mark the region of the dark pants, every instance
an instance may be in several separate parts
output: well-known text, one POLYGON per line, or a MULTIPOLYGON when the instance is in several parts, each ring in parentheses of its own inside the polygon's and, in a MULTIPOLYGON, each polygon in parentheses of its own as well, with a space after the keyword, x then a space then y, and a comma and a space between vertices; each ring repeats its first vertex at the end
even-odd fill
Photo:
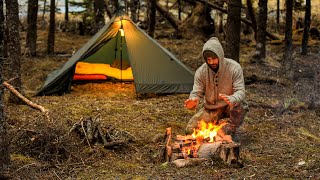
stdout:
POLYGON ((235 133, 242 123, 245 116, 248 110, 246 103, 240 103, 240 104, 231 108, 229 106, 227 107, 222 108, 213 110, 209 110, 204 108, 201 108, 190 120, 187 125, 186 130, 185 130, 187 134, 192 134, 194 129, 198 127, 198 123, 202 120, 206 122, 207 123, 218 123, 219 120, 226 118, 230 118, 230 120, 228 124, 223 127, 224 133, 230 135, 235 133))

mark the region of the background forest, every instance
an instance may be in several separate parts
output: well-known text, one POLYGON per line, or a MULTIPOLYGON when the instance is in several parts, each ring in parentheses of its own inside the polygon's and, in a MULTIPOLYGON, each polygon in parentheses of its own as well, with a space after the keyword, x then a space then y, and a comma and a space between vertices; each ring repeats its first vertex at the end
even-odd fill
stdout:
POLYGON ((320 179, 320 36, 320 5, 318 0, 150 0, 78 0, 25 0, 0 0, 0 81, 2 85, 0 99, 0 179, 320 179), (183 134, 186 124, 195 112, 184 109, 183 103, 189 94, 150 94, 140 97, 135 92, 133 83, 113 82, 74 84, 70 93, 59 96, 34 96, 42 86, 48 74, 61 66, 105 25, 118 10, 123 11, 144 31, 176 56, 181 62, 194 71, 204 62, 201 56, 201 52, 204 42, 213 36, 218 37, 224 46, 225 56, 239 62, 245 71, 246 95, 250 110, 239 131, 241 147, 240 151, 243 167, 237 167, 213 160, 199 165, 179 168, 160 159, 159 150, 162 146, 154 138, 166 132, 166 128, 171 127, 174 135, 183 134), (98 119, 102 130, 127 141, 121 145, 105 147, 100 143, 90 143, 85 137, 71 131, 75 124, 87 119, 98 119))

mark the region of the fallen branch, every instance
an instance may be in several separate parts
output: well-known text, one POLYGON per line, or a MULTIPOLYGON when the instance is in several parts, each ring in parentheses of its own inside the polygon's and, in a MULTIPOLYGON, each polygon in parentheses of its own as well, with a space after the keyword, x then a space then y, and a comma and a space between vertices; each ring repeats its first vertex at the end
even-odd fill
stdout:
POLYGON ((7 82, 5 80, 2 84, 11 92, 23 101, 28 105, 32 107, 33 108, 37 109, 44 113, 47 113, 48 111, 48 110, 44 108, 44 107, 33 102, 25 97, 20 93, 11 85, 7 82))

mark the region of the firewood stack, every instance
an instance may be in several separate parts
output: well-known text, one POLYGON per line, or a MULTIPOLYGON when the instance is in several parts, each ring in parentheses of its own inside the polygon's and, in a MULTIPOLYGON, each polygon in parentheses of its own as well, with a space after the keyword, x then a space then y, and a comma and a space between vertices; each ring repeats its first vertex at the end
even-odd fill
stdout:
POLYGON ((82 138, 83 138, 91 148, 92 145, 102 144, 105 148, 114 148, 116 147, 125 145, 136 140, 136 138, 128 132, 124 131, 117 130, 113 127, 111 126, 107 128, 103 128, 101 127, 100 118, 100 113, 93 118, 89 117, 83 118, 81 118, 79 122, 75 123, 69 131, 69 135, 72 133, 74 133, 82 138))
POLYGON ((200 142, 198 142, 190 135, 184 135, 186 136, 178 135, 174 138, 176 139, 171 139, 171 128, 167 128, 165 139, 164 143, 162 147, 165 147, 165 152, 162 157, 162 161, 163 160, 174 163, 177 167, 183 167, 196 165, 205 161, 212 160, 219 160, 227 165, 231 165, 242 166, 242 162, 240 158, 240 144, 232 141, 231 135, 224 135, 222 136, 220 132, 215 138, 215 142, 208 142, 208 139, 204 139, 200 142))

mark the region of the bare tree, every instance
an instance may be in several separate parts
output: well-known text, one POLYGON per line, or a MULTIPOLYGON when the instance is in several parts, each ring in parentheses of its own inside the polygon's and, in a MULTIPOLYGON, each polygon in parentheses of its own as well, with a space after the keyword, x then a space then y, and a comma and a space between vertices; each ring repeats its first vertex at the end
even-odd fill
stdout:
MULTIPOLYGON (((20 22, 19 19, 19 6, 17 0, 7 0, 5 1, 6 5, 6 25, 8 30, 8 34, 6 34, 7 38, 7 48, 8 56, 6 62, 8 65, 8 77, 13 79, 11 83, 17 90, 23 94, 24 94, 22 87, 21 76, 21 51, 20 36, 19 31, 20 27, 19 26, 20 22)), ((11 93, 10 92, 9 100, 10 102, 15 103, 21 103, 21 101, 18 97, 11 93)))
POLYGON ((231 58, 238 62, 239 62, 240 42, 240 29, 241 21, 240 23, 241 13, 241 0, 229 0, 228 5, 228 15, 226 27, 226 44, 225 51, 226 57, 231 58))
MULTIPOLYGON (((8 146, 9 148, 9 142, 7 132, 5 115, 4 108, 4 104, 3 100, 4 100, 3 92, 3 88, 0 88, 0 171, 4 168, 10 164, 10 156, 8 146)), ((3 4, 3 0, 0 0, 0 82, 2 85, 3 79, 2 74, 3 74, 4 54, 4 47, 3 49, 4 43, 4 20, 3 4)))
POLYGON ((259 11, 257 29, 257 39, 256 52, 254 58, 260 62, 265 60, 266 55, 266 37, 267 19, 267 12, 268 14, 267 6, 268 0, 259 0, 259 11))
POLYGON ((303 55, 306 55, 308 52, 308 46, 309 32, 310 28, 311 14, 311 0, 306 0, 305 18, 304 25, 304 29, 302 43, 302 50, 301 54, 303 55))
POLYGON ((54 44, 55 38, 55 0, 51 0, 50 3, 50 16, 49 31, 48 36, 47 49, 47 53, 49 54, 53 54, 54 52, 54 48, 55 42, 54 44))
POLYGON ((27 22, 27 26, 26 43, 26 47, 29 51, 31 56, 36 56, 36 51, 37 45, 36 47, 37 35, 37 25, 38 7, 38 0, 28 0, 28 7, 27 22))
POLYGON ((156 22, 156 0, 149 0, 149 7, 148 22, 148 32, 149 36, 154 37, 155 26, 156 22))

